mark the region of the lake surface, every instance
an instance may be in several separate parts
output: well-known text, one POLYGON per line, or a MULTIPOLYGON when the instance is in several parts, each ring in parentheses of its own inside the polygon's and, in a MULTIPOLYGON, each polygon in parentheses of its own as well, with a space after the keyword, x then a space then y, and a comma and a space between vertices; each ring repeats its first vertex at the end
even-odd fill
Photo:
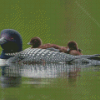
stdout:
POLYGON ((56 64, 52 63, 48 64, 44 63, 45 64, 36 64, 32 65, 24 64, 21 65, 13 64, 7 67, 6 68, 5 72, 6 72, 4 77, 1 76, 0 98, 0 100, 100 100, 100 94, 99 96, 100 88, 100 66, 92 66, 75 64, 73 65, 63 64, 65 63, 56 64))

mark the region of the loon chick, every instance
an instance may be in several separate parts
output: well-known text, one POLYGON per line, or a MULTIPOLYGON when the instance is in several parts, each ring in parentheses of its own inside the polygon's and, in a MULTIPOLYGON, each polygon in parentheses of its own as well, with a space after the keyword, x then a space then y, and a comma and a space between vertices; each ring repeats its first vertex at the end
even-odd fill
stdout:
POLYGON ((31 38, 30 42, 29 42, 26 44, 31 45, 31 48, 38 48, 45 49, 57 52, 59 52, 59 49, 55 49, 54 47, 49 47, 48 49, 48 45, 50 44, 46 44, 42 45, 42 40, 38 37, 35 37, 31 38), (47 48, 44 48, 45 47, 47 48))
POLYGON ((67 53, 66 51, 67 54, 76 55, 82 55, 81 50, 82 49, 78 49, 78 44, 74 41, 69 41, 67 45, 67 53))
POLYGON ((33 37, 30 41, 30 42, 26 44, 31 45, 31 48, 38 48, 41 44, 42 46, 42 40, 38 37, 33 37))

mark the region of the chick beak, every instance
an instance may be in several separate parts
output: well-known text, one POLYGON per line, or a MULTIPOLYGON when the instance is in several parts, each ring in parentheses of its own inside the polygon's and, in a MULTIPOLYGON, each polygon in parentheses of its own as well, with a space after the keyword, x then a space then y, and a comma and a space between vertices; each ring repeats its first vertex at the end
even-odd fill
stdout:
POLYGON ((3 37, 1 38, 0 39, 0 45, 6 43, 8 41, 3 37))
POLYGON ((26 44, 31 45, 31 43, 29 42, 26 44))

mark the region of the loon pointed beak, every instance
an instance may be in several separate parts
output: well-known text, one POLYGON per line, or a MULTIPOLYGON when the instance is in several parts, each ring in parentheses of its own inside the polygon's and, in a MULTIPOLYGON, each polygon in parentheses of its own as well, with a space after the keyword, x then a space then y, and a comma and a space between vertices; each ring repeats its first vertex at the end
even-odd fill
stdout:
POLYGON ((8 41, 3 37, 1 38, 0 39, 0 45, 6 43, 8 41))

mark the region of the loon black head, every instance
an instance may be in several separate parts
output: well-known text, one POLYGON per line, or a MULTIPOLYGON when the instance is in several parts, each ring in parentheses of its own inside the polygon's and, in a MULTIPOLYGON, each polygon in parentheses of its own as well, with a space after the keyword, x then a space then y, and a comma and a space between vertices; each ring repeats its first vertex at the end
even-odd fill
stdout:
POLYGON ((10 29, 3 29, 5 30, 1 31, 0 40, 0 44, 5 54, 6 53, 13 53, 22 51, 22 40, 21 36, 16 30, 10 29))

